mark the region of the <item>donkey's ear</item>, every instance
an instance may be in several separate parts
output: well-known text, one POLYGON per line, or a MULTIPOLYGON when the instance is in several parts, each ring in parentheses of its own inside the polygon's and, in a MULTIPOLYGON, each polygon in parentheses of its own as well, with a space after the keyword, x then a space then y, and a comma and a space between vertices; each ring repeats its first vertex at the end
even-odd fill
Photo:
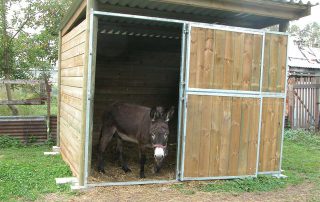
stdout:
POLYGON ((172 117, 174 113, 174 106, 170 106, 172 107, 167 111, 165 121, 168 122, 169 122, 172 117))
POLYGON ((154 122, 156 119, 157 115, 157 111, 156 107, 152 107, 154 108, 151 108, 150 115, 151 120, 154 122))

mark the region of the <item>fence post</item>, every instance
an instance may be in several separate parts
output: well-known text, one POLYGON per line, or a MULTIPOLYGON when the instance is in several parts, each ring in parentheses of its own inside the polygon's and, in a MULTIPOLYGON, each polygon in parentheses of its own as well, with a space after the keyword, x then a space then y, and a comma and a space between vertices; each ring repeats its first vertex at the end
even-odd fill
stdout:
POLYGON ((49 78, 45 77, 45 81, 47 97, 47 120, 46 118, 47 122, 47 140, 50 140, 51 138, 51 125, 50 121, 51 113, 51 86, 49 84, 48 79, 49 78))

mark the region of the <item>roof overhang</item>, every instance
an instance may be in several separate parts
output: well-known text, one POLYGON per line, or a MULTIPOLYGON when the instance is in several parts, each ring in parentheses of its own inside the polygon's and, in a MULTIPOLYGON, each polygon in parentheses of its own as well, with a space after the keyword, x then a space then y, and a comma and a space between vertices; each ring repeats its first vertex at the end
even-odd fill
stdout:
MULTIPOLYGON (((149 16, 175 19, 199 22, 220 24, 234 26, 253 28, 259 29, 301 18, 310 14, 312 5, 309 3, 305 4, 299 3, 293 3, 293 1, 279 0, 96 0, 96 10, 102 11, 149 16)), ((75 13, 83 1, 81 0, 75 0, 63 21, 61 28, 65 27, 65 26, 75 13)))

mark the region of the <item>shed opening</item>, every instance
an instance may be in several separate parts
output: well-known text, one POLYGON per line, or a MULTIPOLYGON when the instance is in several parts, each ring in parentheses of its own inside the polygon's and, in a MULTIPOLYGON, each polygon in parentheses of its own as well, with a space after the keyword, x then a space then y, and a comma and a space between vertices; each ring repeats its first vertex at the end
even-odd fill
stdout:
POLYGON ((177 138, 178 113, 179 95, 179 82, 181 59, 181 45, 182 25, 178 24, 114 17, 99 17, 98 24, 95 84, 93 121, 91 175, 88 179, 88 183, 109 182, 120 182, 150 180, 176 180, 177 147, 178 145, 177 138), (106 163, 105 166, 105 174, 97 172, 97 156, 103 115, 107 107, 111 104, 116 102, 123 103, 127 103, 149 107, 162 106, 167 109, 173 105, 175 109, 174 115, 169 124, 168 156, 165 159, 160 173, 153 173, 154 153, 153 148, 147 149, 147 160, 145 166, 145 174, 146 178, 140 179, 139 174, 140 168, 138 144, 123 141, 124 156, 132 172, 125 173, 121 168, 116 149, 117 141, 114 137, 107 147, 104 158, 106 163))

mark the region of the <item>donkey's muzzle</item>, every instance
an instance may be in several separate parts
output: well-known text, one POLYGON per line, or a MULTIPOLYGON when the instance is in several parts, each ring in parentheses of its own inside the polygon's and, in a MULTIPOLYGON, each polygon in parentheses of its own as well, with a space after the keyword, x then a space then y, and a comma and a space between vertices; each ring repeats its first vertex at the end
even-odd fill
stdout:
POLYGON ((154 158, 157 160, 155 161, 160 161, 164 158, 165 154, 164 148, 156 147, 154 151, 154 158))

